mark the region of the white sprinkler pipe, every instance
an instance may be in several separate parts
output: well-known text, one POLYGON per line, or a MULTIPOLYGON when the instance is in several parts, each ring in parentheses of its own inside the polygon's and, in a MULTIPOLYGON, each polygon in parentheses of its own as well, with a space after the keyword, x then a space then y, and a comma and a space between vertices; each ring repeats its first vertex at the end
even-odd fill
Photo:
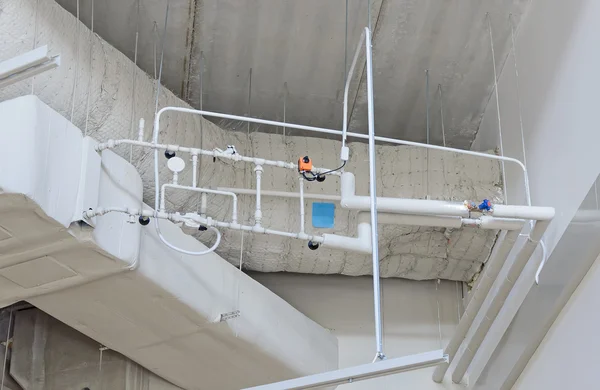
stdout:
MULTIPOLYGON (((154 126, 157 130, 159 127, 159 122, 161 114, 167 111, 173 111, 234 120, 296 129, 340 136, 343 135, 342 131, 330 129, 262 119, 227 114, 181 107, 164 107, 156 114, 154 126)), ((530 203, 528 174, 525 165, 517 159, 509 157, 466 150, 402 140, 384 137, 374 136, 376 141, 424 148, 475 156, 500 161, 510 162, 518 165, 523 172, 528 204, 530 203)), ((346 132, 346 136, 361 139, 369 139, 369 135, 351 132, 346 132)), ((108 140, 113 142, 132 143, 132 140, 108 140)), ((179 147, 176 145, 169 145, 169 150, 177 151, 173 147, 179 147)), ((315 169, 315 173, 321 173, 327 170, 315 169)), ((182 148, 181 146, 180 150, 189 152, 190 148, 182 148)), ((155 147, 165 148, 168 145, 157 145, 155 147)), ((151 143, 150 145, 138 145, 154 147, 151 143)), ((344 104, 347 108, 347 97, 344 104)), ((331 172, 331 174, 337 174, 340 172, 331 172)), ((219 156, 220 157, 234 159, 229 157, 219 156)), ((262 165, 271 165, 264 162, 262 165)))
POLYGON ((537 221, 534 226, 527 240, 517 255, 514 261, 509 268, 507 276, 501 283, 485 312, 482 321, 475 330, 467 343, 463 352, 458 359, 452 375, 452 382, 459 383, 462 379, 480 346, 504 304, 513 287, 528 261, 531 257, 548 226, 551 221, 537 221))
MULTIPOLYGON (((470 214, 468 207, 463 203, 431 200, 377 197, 377 211, 404 214, 448 216, 459 216, 464 218, 468 218, 470 214)), ((549 220, 553 218, 554 214, 554 208, 550 207, 526 206, 494 205, 492 213, 495 217, 524 219, 531 220, 549 220)), ((355 195, 355 178, 353 174, 349 172, 344 172, 341 177, 341 200, 340 205, 344 208, 356 210, 366 211, 370 209, 370 198, 367 196, 359 196, 355 195)))
MULTIPOLYGON (((299 192, 276 191, 261 191, 261 196, 279 197, 286 198, 299 198, 300 196, 299 192)), ((304 199, 326 200, 331 201, 340 202, 342 196, 336 195, 321 194, 309 193, 304 193, 304 199)), ((231 192, 242 195, 256 195, 256 190, 252 189, 238 188, 221 187, 217 187, 218 190, 226 191, 231 192)))
POLYGON ((516 242, 519 235, 519 231, 516 230, 503 233, 499 246, 494 251, 491 257, 484 268, 474 289, 471 293, 472 297, 469 302, 450 341, 444 350, 444 354, 448 355, 449 361, 438 366, 435 370, 432 378, 436 383, 441 383, 452 359, 453 359, 473 322, 492 286, 516 242))
POLYGON ((197 187, 197 174, 198 160, 198 155, 194 153, 192 155, 192 187, 197 187))
MULTIPOLYGON (((158 214, 159 212, 159 192, 160 192, 158 160, 159 161, 158 148, 154 148, 154 171, 155 193, 155 216, 154 221, 157 234, 162 243, 168 247, 178 252, 189 255, 196 256, 205 255, 214 252, 220 243, 221 239, 221 234, 219 230, 212 226, 208 228, 212 230, 218 235, 213 246, 203 251, 191 251, 180 248, 168 242, 162 234, 160 230, 158 214)), ((157 145, 159 130, 157 125, 156 127, 157 120, 155 118, 155 125, 153 135, 153 143, 157 145)))
POLYGON ((298 179, 299 181, 299 195, 300 217, 300 233, 304 233, 305 231, 305 208, 304 187, 304 178, 301 174, 298 179))
POLYGON ((138 136, 138 141, 143 142, 144 134, 145 120, 142 118, 141 117, 139 121, 138 136))
MULTIPOLYGON (((237 223, 237 208, 238 202, 237 195, 234 193, 225 191, 215 190, 204 188, 193 187, 171 184, 162 184, 161 191, 160 212, 165 212, 165 192, 166 188, 170 188, 201 193, 204 194, 208 193, 212 194, 229 196, 232 197, 232 215, 231 220, 233 224, 237 223)), ((204 209, 206 206, 204 203, 204 209)))
POLYGON ((260 228, 262 220, 261 201, 261 185, 263 169, 262 165, 256 165, 254 170, 256 174, 256 198, 255 221, 255 225, 260 228))
MULTIPOLYGON (((249 163, 257 165, 263 165, 295 170, 299 167, 294 163, 283 161, 271 160, 260 158, 249 157, 238 154, 230 154, 217 149, 211 150, 207 150, 196 148, 187 147, 171 144, 163 144, 152 142, 148 142, 126 139, 120 139, 118 140, 110 139, 105 142, 99 144, 94 148, 98 152, 107 149, 113 149, 120 145, 130 145, 155 149, 194 154, 249 163)), ((342 172, 333 170, 329 168, 317 167, 313 167, 312 171, 315 173, 324 173, 331 175, 340 176, 342 172)))

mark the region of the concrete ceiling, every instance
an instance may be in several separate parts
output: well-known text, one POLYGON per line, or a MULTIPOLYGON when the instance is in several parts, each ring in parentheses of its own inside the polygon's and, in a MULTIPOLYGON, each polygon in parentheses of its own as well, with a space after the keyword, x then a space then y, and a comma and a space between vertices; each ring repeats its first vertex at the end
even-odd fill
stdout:
MULTIPOLYGON (((368 1, 362 0, 170 0, 162 80, 167 87, 196 107, 235 114, 282 120, 285 114, 287 121, 341 129, 345 66, 349 67, 361 30, 368 22, 368 1)), ((375 120, 377 134, 417 141, 426 141, 426 104, 425 69, 430 70, 430 131, 432 143, 442 144, 439 86, 443 89, 444 121, 448 145, 467 149, 473 140, 493 86, 492 56, 486 13, 490 15, 493 30, 496 64, 499 73, 510 49, 509 14, 517 27, 530 0, 372 0, 370 16, 374 32, 375 120)), ((134 60, 137 34, 137 64, 152 76, 159 70, 162 34, 167 1, 159 0, 106 0, 94 2, 94 31, 134 60)), ((366 132, 365 78, 358 71, 351 90, 351 130, 366 132)), ((74 15, 80 2, 79 16, 91 27, 91 1, 57 0, 74 15)), ((224 127, 239 128, 239 124, 220 122, 224 127)), ((282 131, 260 127, 258 131, 282 131)))

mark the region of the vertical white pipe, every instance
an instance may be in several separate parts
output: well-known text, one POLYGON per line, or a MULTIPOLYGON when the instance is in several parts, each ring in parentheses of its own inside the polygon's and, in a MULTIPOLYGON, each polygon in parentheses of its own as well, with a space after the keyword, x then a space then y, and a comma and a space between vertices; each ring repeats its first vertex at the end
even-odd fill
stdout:
POLYGON ((376 333, 376 359, 385 359, 385 355, 383 351, 381 309, 381 297, 379 267, 378 242, 378 231, 376 187, 375 145, 374 110, 373 81, 372 52, 371 38, 369 28, 365 28, 366 61, 367 63, 367 90, 368 112, 369 150, 369 169, 370 191, 371 234, 372 250, 373 276, 374 300, 375 331, 376 333))
POLYGON ((140 118, 138 128, 138 140, 139 142, 143 142, 144 140, 144 132, 145 122, 144 118, 140 118))
POLYGON ((255 222, 255 226, 261 226, 262 219, 261 202, 261 183, 263 168, 261 165, 256 165, 254 170, 256 173, 256 199, 255 222))
POLYGON ((305 233, 305 212, 304 191, 304 179, 300 174, 299 179, 299 186, 300 196, 299 200, 300 204, 300 233, 305 233))
POLYGON ((198 160, 198 156, 195 152, 193 155, 192 153, 192 187, 196 188, 197 186, 197 174, 198 160))
POLYGON ((207 197, 206 193, 202 193, 201 196, 201 203, 200 212, 201 216, 206 217, 207 209, 207 197))
POLYGON ((177 185, 178 183, 178 174, 177 172, 173 172, 173 175, 172 184, 177 185))

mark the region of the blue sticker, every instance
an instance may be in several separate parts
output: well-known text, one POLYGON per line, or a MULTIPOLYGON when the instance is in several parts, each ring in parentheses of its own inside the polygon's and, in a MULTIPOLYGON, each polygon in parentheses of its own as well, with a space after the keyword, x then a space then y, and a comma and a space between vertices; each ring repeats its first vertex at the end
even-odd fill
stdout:
POLYGON ((312 205, 312 226, 316 228, 334 228, 335 204, 331 203, 321 203, 314 202, 312 205))

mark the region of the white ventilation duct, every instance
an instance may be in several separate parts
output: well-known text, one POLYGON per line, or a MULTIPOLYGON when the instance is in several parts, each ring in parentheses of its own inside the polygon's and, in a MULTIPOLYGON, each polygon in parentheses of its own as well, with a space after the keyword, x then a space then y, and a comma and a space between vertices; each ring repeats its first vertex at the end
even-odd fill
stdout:
MULTIPOLYGON (((36 45, 48 45, 51 55, 61 53, 61 67, 33 79, 33 92, 43 101, 75 124, 87 134, 101 141, 111 138, 136 138, 138 118, 145 118, 149 124, 154 116, 156 83, 121 53, 96 36, 52 0, 5 0, 0 15, 0 52, 0 60, 31 50, 34 45, 34 32, 36 45)), ((428 163, 426 150, 412 147, 378 146, 378 196, 424 198, 459 201, 488 198, 495 202, 501 198, 499 165, 497 161, 430 150, 428 163)), ((381 225, 380 233, 381 276, 420 279, 439 278, 470 281, 488 257, 497 233, 469 227, 460 229, 381 225)), ((210 148, 234 145, 245 155, 266 157, 293 162, 307 153, 318 166, 336 167, 339 163, 340 141, 268 134, 225 131, 197 116, 169 112, 161 122, 161 140, 168 143, 210 148)), ((283 238, 255 235, 245 240, 244 265, 248 269, 269 272, 280 271, 310 273, 361 275, 372 273, 369 255, 341 252, 322 248, 317 251, 309 251, 305 243, 283 238)), ((246 166, 204 158, 200 159, 199 185, 204 187, 249 188, 254 181, 246 166)), ((273 229, 292 231, 298 226, 298 200, 264 196, 263 203, 263 225, 273 229)), ((357 213, 336 207, 336 226, 332 229, 314 229, 310 222, 312 202, 306 201, 307 233, 329 233, 353 236, 357 230, 357 213)), ((346 167, 357 176, 356 193, 365 196, 368 192, 367 144, 350 143, 351 157, 346 167)), ((299 191, 295 172, 265 168, 262 179, 263 191, 299 191)), ((144 183, 144 201, 153 202, 152 155, 133 148, 130 161, 138 168, 144 183)), ((231 262, 238 263, 240 251, 240 232, 225 231, 218 253, 231 262)), ((340 195, 338 178, 330 177, 323 183, 309 183, 305 189, 308 198, 313 194, 340 195)), ((0 90, 0 101, 32 92, 32 81, 25 81, 0 90)), ((231 201, 208 195, 209 210, 218 210, 213 217, 231 215, 231 201)), ((239 194, 240 220, 251 221, 254 213, 254 196, 239 194)), ((199 197, 183 193, 166 207, 173 210, 199 205, 199 197)), ((188 106, 162 87, 158 106, 188 106)), ((123 147, 116 152, 130 160, 130 147, 123 147)), ((181 173, 180 180, 191 181, 187 170, 181 173)), ((165 168, 161 173, 161 181, 167 180, 169 173, 165 168)), ((204 234, 199 239, 210 244, 210 237, 204 234)), ((150 127, 146 131, 146 140, 150 139, 150 127)))
MULTIPOLYGON (((96 218, 94 229, 80 222, 82 209, 96 208, 101 204, 118 204, 132 208, 148 207, 142 205, 142 181, 136 169, 111 151, 95 152, 95 141, 81 135, 79 130, 34 96, 25 96, 0 103, 0 115, 5 125, 0 131, 0 145, 12 145, 0 155, 0 166, 10 168, 0 170, 0 308, 23 299, 100 343, 125 355, 160 376, 186 389, 237 389, 338 368, 338 349, 336 337, 263 286, 213 253, 200 257, 181 255, 161 243, 153 226, 144 226, 122 214, 112 213, 96 218)), ((169 221, 161 221, 162 232, 170 242, 198 251, 207 248, 169 221)))

